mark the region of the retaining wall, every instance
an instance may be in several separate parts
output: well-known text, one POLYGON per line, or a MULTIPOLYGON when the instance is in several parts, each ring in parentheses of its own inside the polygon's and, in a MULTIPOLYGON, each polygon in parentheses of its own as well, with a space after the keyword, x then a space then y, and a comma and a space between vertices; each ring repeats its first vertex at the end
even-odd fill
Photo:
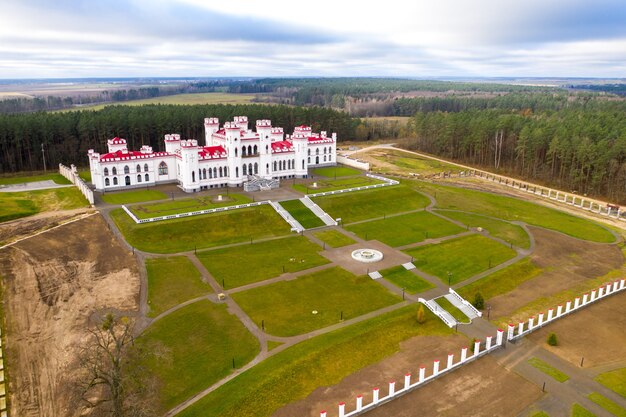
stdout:
POLYGON ((77 169, 74 164, 69 168, 63 165, 64 164, 59 164, 59 173, 69 180, 78 188, 92 206, 94 203, 94 199, 93 192, 80 176, 78 174, 77 169))
POLYGON ((369 171, 370 167, 370 166, 369 162, 362 161, 355 159, 350 158, 350 157, 342 155, 337 155, 336 160, 336 162, 344 165, 356 168, 362 170, 369 171))

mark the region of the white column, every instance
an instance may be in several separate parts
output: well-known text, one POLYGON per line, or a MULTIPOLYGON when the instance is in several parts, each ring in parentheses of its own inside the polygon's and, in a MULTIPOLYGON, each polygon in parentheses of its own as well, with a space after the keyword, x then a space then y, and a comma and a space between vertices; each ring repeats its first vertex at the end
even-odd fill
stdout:
POLYGON ((424 366, 420 366, 419 373, 419 382, 423 382, 425 378, 425 368, 424 366))
POLYGON ((345 404, 346 403, 343 402, 339 403, 338 408, 339 417, 344 417, 345 415, 345 404))
POLYGON ((548 310, 547 321, 551 321, 553 317, 554 310, 551 308, 548 310))
POLYGON ((596 290, 592 290, 591 292, 591 296, 590 300, 593 301, 595 301, 596 297, 596 290))
POLYGON ((542 312, 540 312, 538 316, 538 324, 537 322, 538 326, 539 326, 543 324, 544 313, 542 312))
POLYGON ((404 387, 405 390, 409 388, 410 386, 411 375, 412 374, 409 373, 405 374, 404 387))
POLYGON ((373 395, 373 401, 371 401, 375 404, 378 403, 379 399, 379 388, 375 387, 377 388, 374 388, 372 393, 373 395))
POLYGON ((491 348, 492 340, 492 336, 487 336, 486 339, 486 350, 489 350, 491 348))
POLYGON ((576 297, 574 301, 574 309, 577 309, 579 307, 580 303, 580 297, 576 297))
POLYGON ((529 323, 528 328, 530 330, 532 330, 534 325, 534 317, 530 317, 529 319, 529 323))
POLYGON ((571 301, 567 301, 566 304, 565 312, 567 313, 568 312, 571 310, 571 305, 572 305, 571 301))
POLYGON ((623 289, 624 289, 624 288, 626 284, 626 280, 624 279, 623 278, 620 282, 620 287, 618 288, 623 289))
POLYGON ((502 329, 498 329, 497 331, 496 342, 497 346, 501 346, 503 342, 503 335, 504 333, 502 329))
POLYGON ((605 288, 606 288, 605 291, 605 295, 611 294, 613 292, 612 289, 612 284, 608 283, 610 284, 607 284, 605 288))
POLYGON ((356 411, 361 411, 362 409, 362 405, 363 397, 362 395, 358 395, 356 398, 356 411))
POLYGON ((327 412, 325 411, 321 411, 320 413, 320 417, 327 417, 327 412))
POLYGON ((465 362, 467 358, 467 352, 468 348, 467 347, 463 347, 461 350, 461 357, 460 359, 461 363, 465 362))
POLYGON ((524 324, 525 324, 524 322, 520 322, 518 325, 518 335, 521 335, 523 333, 524 329, 524 324))
POLYGON ((514 327, 512 324, 509 324, 507 335, 507 340, 511 340, 513 339, 514 327))
POLYGON ((562 315, 562 309, 563 307, 560 303, 557 308, 556 318, 557 317, 558 317, 562 315))
POLYGON ((439 372, 439 360, 435 360, 433 364, 433 376, 436 376, 439 372))
POLYGON ((586 292, 584 295, 583 293, 582 303, 583 305, 587 304, 588 300, 588 295, 586 292))
POLYGON ((598 287, 598 298, 600 298, 604 296, 604 287, 600 287, 599 289, 598 287))
POLYGON ((480 341, 476 340, 474 346, 474 356, 477 356, 480 352, 480 341))
POLYGON ((613 292, 618 290, 619 288, 619 281, 615 281, 613 284, 613 288, 612 290, 613 292))
POLYGON ((452 367, 454 359, 454 354, 448 354, 447 364, 447 368, 445 369, 450 369, 452 367))
POLYGON ((390 381, 389 384, 389 397, 392 397, 395 393, 395 381, 390 381))

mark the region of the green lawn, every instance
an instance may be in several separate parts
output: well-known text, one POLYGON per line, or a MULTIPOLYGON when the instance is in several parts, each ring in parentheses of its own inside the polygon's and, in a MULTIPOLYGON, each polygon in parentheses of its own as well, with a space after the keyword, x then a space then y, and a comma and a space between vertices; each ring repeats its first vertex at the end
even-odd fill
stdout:
POLYGON ((79 177, 83 179, 87 184, 90 184, 91 182, 91 174, 90 170, 79 170, 78 175, 79 173, 79 177))
POLYGON ((626 417, 626 409, 613 401, 609 399, 598 393, 594 392, 587 396, 589 399, 603 408, 609 412, 613 415, 619 417, 626 417))
POLYGON ((154 323, 137 339, 140 347, 153 354, 146 355, 142 365, 160 381, 159 394, 163 411, 176 405, 228 375, 233 371, 233 358, 237 368, 247 364, 260 350, 258 342, 235 316, 229 313, 225 304, 214 304, 206 299, 184 307, 154 323))
POLYGON ((385 156, 375 156, 375 158, 384 162, 392 164, 409 172, 426 176, 443 172, 453 172, 455 173, 463 170, 463 168, 450 164, 422 157, 405 152, 394 150, 385 150, 385 156))
POLYGON ((314 233, 314 236, 326 243, 327 246, 334 248, 341 247, 349 245, 356 243, 356 241, 338 231, 333 229, 328 229, 330 230, 326 230, 314 233))
POLYGON ((551 377, 557 381, 562 383, 569 380, 569 376, 561 371, 555 368, 543 361, 535 357, 528 360, 528 363, 540 371, 551 377))
POLYGON ((150 312, 148 316, 155 317, 161 313, 183 302, 211 292, 211 287, 202 280, 199 272, 187 257, 181 256, 176 257, 156 258, 151 258, 146 260, 146 266, 148 278, 148 303, 150 307, 150 312))
POLYGON ((382 217, 386 214, 392 214, 421 209, 427 206, 430 202, 428 198, 423 195, 403 186, 394 186, 377 189, 353 192, 342 194, 319 197, 314 199, 315 203, 334 218, 342 218, 342 224, 348 224, 354 222, 380 217, 382 217))
POLYGON ((426 245, 404 251, 415 259, 413 263, 417 268, 440 278, 444 283, 448 284, 448 276, 450 276, 450 283, 453 285, 488 269, 496 266, 516 256, 516 252, 510 248, 481 235, 471 235, 449 240, 436 244, 426 245))
POLYGON ((437 208, 458 210, 486 215, 509 221, 515 220, 542 227, 562 232, 571 236, 592 241, 609 243, 615 240, 614 236, 606 229, 597 223, 553 209, 515 198, 455 187, 438 185, 420 181, 411 181, 416 189, 431 195, 437 199, 437 208))
POLYGON ((4 192, 0 193, 0 222, 3 222, 36 214, 44 211, 65 210, 75 209, 89 206, 89 204, 78 188, 74 187, 61 188, 23 192, 4 192))
POLYGON ((0 185, 9 185, 18 184, 41 181, 52 180, 57 184, 64 185, 70 184, 72 183, 58 172, 53 173, 43 173, 34 175, 20 176, 20 172, 14 175, 4 176, 0 177, 0 185))
POLYGON ((404 288, 407 293, 414 294, 428 290, 435 287, 431 283, 419 277, 413 273, 407 270, 402 266, 397 266, 385 270, 379 271, 384 278, 399 287, 404 288))
POLYGON ((154 190, 130 190, 132 191, 111 192, 102 194, 101 197, 103 201, 109 204, 128 204, 148 201, 159 200, 168 198, 168 196, 162 192, 154 190))
POLYGON ((493 236, 499 238, 516 246, 526 249, 530 247, 530 239, 528 235, 521 226, 479 215, 454 211, 444 210, 439 210, 439 213, 445 216, 458 221, 470 227, 481 227, 489 232, 493 236))
POLYGON ((600 374, 596 376, 595 381, 610 389, 625 398, 626 398, 626 368, 622 368, 600 374))
POLYGON ((400 298, 392 294, 366 276, 356 276, 338 267, 334 267, 323 271, 300 277, 294 281, 280 282, 231 295, 233 298, 260 327, 264 320, 266 332, 278 336, 292 336, 305 333, 340 322, 342 311, 344 319, 349 319, 398 302, 400 298), (317 314, 311 313, 317 310, 317 314))
POLYGON ((529 258, 525 258, 505 268, 504 268, 459 289, 456 291, 465 299, 473 299, 476 293, 480 293, 486 300, 511 291, 524 282, 533 278, 544 270, 535 265, 529 258))
POLYGON ((323 226, 326 224, 318 217, 307 207, 298 199, 293 200, 285 201, 281 201, 280 205, 286 210, 306 229, 308 229, 323 226))
POLYGON ((324 179, 316 178, 305 184, 294 184, 293 187, 295 190, 304 194, 314 194, 318 193, 352 188, 384 183, 383 181, 363 176, 359 176, 359 177, 333 179, 324 179))
POLYGON ((294 272, 329 263, 327 259, 317 253, 323 249, 302 236, 298 236, 255 243, 251 245, 243 245, 197 253, 197 256, 220 284, 224 283, 227 288, 232 288, 264 280, 278 276, 284 272, 294 272))
POLYGON ((346 230, 352 231, 360 237, 367 240, 375 239, 393 247, 405 245, 422 241, 429 238, 436 238, 444 236, 452 235, 465 231, 460 227, 426 211, 421 211, 402 215, 389 217, 382 219, 346 226, 346 230))
MULTIPOLYGON (((176 214, 204 210, 221 207, 250 203, 252 201, 249 197, 239 194, 231 193, 227 195, 222 195, 222 200, 218 201, 218 196, 212 195, 202 197, 186 198, 171 200, 163 202, 149 204, 135 205, 131 207, 132 212, 140 219, 171 215, 176 214)), ((169 197, 164 195, 161 199, 169 197)))
POLYGON ((444 297, 438 297, 435 301, 438 305, 449 313, 455 318, 457 322, 462 323, 469 323, 470 319, 459 309, 455 306, 448 300, 444 297))
POLYGON ((287 404, 302 399, 319 387, 336 385, 344 378, 399 351, 401 342, 415 336, 426 336, 451 335, 452 331, 434 317, 430 311, 426 311, 427 321, 419 326, 416 320, 416 306, 408 306, 381 316, 304 341, 271 357, 204 397, 194 404, 177 415, 179 417, 269 417, 277 410, 287 404))
POLYGON ((571 412, 571 417, 597 417, 592 413, 583 407, 578 404, 574 403, 572 407, 571 412))
POLYGON ((343 166, 336 166, 332 167, 326 167, 313 169, 312 172, 314 175, 327 177, 328 178, 336 178, 349 176, 353 176, 362 174, 362 171, 354 168, 343 166))
POLYGON ((141 250, 156 253, 172 253, 212 247, 264 238, 286 235, 290 233, 290 226, 268 205, 262 205, 248 208, 152 223, 137 224, 121 209, 116 209, 110 212, 112 217, 129 244, 141 250))

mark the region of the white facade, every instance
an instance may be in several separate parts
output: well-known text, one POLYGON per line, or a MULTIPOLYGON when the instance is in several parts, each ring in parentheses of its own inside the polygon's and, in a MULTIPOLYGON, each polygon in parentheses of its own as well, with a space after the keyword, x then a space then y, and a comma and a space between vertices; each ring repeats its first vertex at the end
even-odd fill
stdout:
POLYGON ((102 155, 92 150, 88 152, 93 185, 98 190, 115 190, 173 182, 177 182, 180 188, 188 192, 193 192, 203 189, 228 186, 234 187, 243 185, 250 175, 257 175, 265 179, 307 177, 309 167, 336 165, 336 133, 329 136, 325 132, 313 133, 310 127, 302 125, 295 128, 293 134, 285 136, 282 128, 272 127, 270 120, 257 120, 256 131, 249 130, 247 116, 238 116, 231 122, 227 122, 221 127, 217 118, 205 118, 205 145, 199 145, 197 139, 181 140, 178 134, 165 135, 165 152, 154 152, 150 146, 144 146, 138 151, 129 151, 124 139, 116 138, 108 140, 108 153, 102 155))

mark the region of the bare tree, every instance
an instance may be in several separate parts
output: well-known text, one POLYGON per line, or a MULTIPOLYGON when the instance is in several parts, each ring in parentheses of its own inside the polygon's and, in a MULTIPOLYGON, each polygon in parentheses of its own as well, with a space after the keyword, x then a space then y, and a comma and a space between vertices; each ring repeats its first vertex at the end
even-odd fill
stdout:
POLYGON ((81 397, 86 407, 91 410, 92 415, 104 415, 116 417, 137 417, 154 415, 151 398, 156 388, 146 373, 142 372, 140 364, 143 352, 136 347, 133 334, 134 320, 127 317, 117 317, 112 314, 107 314, 100 325, 88 330, 89 334, 88 342, 82 349, 80 356, 80 364, 84 374, 80 384, 81 397))

